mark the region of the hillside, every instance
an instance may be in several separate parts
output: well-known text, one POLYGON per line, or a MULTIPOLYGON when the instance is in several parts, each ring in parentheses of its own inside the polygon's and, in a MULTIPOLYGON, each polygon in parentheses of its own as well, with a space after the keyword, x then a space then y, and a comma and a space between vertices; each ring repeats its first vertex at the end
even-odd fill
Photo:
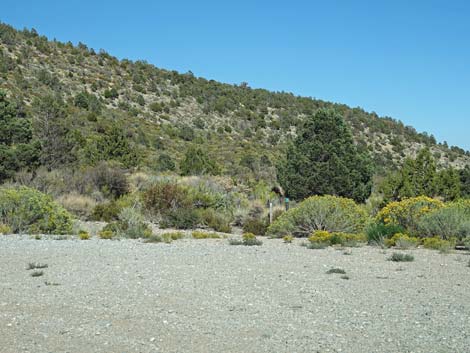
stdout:
MULTIPOLYGON (((32 30, 19 31, 5 24, 0 24, 0 87, 15 101, 26 116, 34 116, 33 102, 35 98, 59 94, 65 102, 66 120, 80 146, 75 159, 87 161, 87 148, 96 147, 100 136, 116 123, 123 127, 126 137, 139 153, 139 166, 159 170, 166 169, 161 163, 179 164, 185 150, 192 145, 201 145, 221 167, 224 174, 242 178, 248 175, 271 181, 275 180, 275 160, 287 140, 296 135, 296 129, 306 116, 323 107, 333 107, 342 114, 352 129, 356 143, 370 151, 379 172, 400 165, 405 156, 414 156, 423 146, 428 146, 440 165, 461 168, 470 164, 470 152, 437 142, 432 135, 421 133, 397 120, 347 106, 281 92, 271 92, 261 89, 252 89, 245 83, 231 85, 196 77, 190 72, 183 74, 158 68, 143 61, 119 60, 102 50, 98 52, 81 43, 75 46, 70 43, 51 41, 32 30)), ((43 128, 36 124, 36 130, 43 128)))

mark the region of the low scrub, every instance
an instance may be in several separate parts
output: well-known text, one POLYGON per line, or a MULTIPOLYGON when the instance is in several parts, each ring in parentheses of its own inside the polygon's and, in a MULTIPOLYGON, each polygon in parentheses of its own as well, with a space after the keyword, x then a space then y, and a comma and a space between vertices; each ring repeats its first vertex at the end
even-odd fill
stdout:
POLYGON ((291 235, 286 235, 282 238, 284 242, 285 243, 289 244, 293 242, 294 237, 291 235))
POLYGON ((251 233, 244 233, 242 237, 243 243, 243 245, 250 246, 257 246, 262 245, 262 241, 258 239, 257 238, 255 234, 251 233))
POLYGON ((203 232, 199 231, 193 231, 192 233, 192 237, 195 239, 219 239, 222 237, 216 233, 203 232))
POLYGON ((331 233, 327 231, 321 230, 315 230, 312 234, 308 239, 310 243, 309 248, 316 249, 323 248, 332 245, 354 246, 358 246, 359 243, 365 243, 366 239, 365 235, 359 234, 352 234, 339 232, 335 233, 331 233))
POLYGON ((324 230, 333 233, 343 233, 356 234, 362 232, 367 220, 367 215, 365 211, 352 200, 334 196, 313 196, 301 202, 297 207, 296 207, 282 214, 268 229, 268 235, 279 237, 290 234, 296 237, 307 237, 317 230, 324 230))
POLYGON ((410 254, 398 253, 393 253, 389 259, 388 259, 389 261, 398 262, 410 262, 414 261, 414 256, 410 254))
POLYGON ((113 239, 116 236, 114 232, 110 230, 108 230, 102 229, 98 234, 99 238, 107 240, 113 239))
POLYGON ((229 244, 232 245, 237 245, 254 246, 258 246, 262 245, 262 241, 256 238, 256 235, 252 233, 244 233, 241 240, 239 239, 233 238, 229 239, 229 244))
POLYGON ((90 239, 90 235, 87 231, 81 230, 78 232, 78 236, 80 240, 88 240, 90 239))
POLYGON ((367 240, 369 244, 380 244, 386 240, 391 238, 394 235, 398 233, 404 233, 405 229, 402 226, 394 224, 384 224, 380 222, 373 222, 367 226, 365 232, 366 232, 367 240))
POLYGON ((17 188, 0 188, 0 223, 9 226, 13 233, 20 233, 24 232, 36 234, 38 233, 55 234, 70 234, 72 230, 72 216, 61 206, 53 201, 51 197, 40 192, 34 189, 22 186, 17 188))
POLYGON ((397 233, 390 238, 385 240, 385 245, 389 247, 393 247, 394 246, 398 248, 405 249, 414 248, 418 246, 420 241, 418 238, 414 237, 410 237, 409 235, 402 233, 397 233))
POLYGON ((8 226, 8 225, 1 223, 0 224, 0 234, 7 235, 5 234, 9 234, 13 231, 11 231, 11 227, 8 226))
POLYGON ((94 210, 96 206, 96 201, 92 198, 85 195, 81 195, 77 193, 71 193, 60 196, 57 200, 57 202, 62 205, 65 209, 77 217, 81 219, 85 220, 89 219, 94 210))
POLYGON ((268 225, 267 221, 260 218, 249 218, 247 219, 246 219, 243 225, 243 231, 247 233, 252 233, 256 235, 263 236, 265 235, 268 227, 268 225))
POLYGON ((446 252, 452 250, 450 249, 455 248, 456 241, 455 237, 448 240, 441 239, 440 237, 430 237, 428 238, 424 238, 422 242, 423 243, 423 247, 429 249, 438 250, 442 252, 446 252))
POLYGON ((437 236, 443 239, 449 239, 456 236, 459 240, 462 240, 470 237, 470 200, 459 200, 461 201, 452 202, 447 204, 443 207, 435 210, 423 216, 418 223, 418 228, 421 235, 427 237, 433 237, 437 236))

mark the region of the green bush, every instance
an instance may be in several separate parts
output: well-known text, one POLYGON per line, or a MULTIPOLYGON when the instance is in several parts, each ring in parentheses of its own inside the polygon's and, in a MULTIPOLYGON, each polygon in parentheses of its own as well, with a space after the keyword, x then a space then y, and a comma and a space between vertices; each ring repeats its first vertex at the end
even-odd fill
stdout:
POLYGON ((261 241, 257 239, 255 234, 251 233, 244 233, 242 236, 243 245, 248 246, 257 246, 262 245, 262 241, 261 241))
POLYGON ((123 208, 119 215, 118 230, 118 234, 124 237, 133 239, 142 238, 147 238, 151 236, 152 232, 149 226, 144 222, 144 218, 140 212, 140 210, 134 207, 127 207, 123 208))
POLYGON ((383 240, 391 238, 394 234, 401 233, 405 231, 403 227, 399 225, 394 224, 390 224, 376 223, 375 222, 368 225, 365 230, 367 238, 369 244, 374 244, 381 243, 383 240))
POLYGON ((145 208, 156 215, 164 213, 170 210, 181 208, 189 208, 194 206, 187 187, 178 184, 170 181, 158 181, 143 193, 142 198, 145 208))
POLYGON ((231 231, 230 221, 227 216, 219 213, 212 209, 208 209, 201 212, 203 222, 205 225, 213 229, 214 231, 226 233, 230 233, 231 231))
POLYGON ((115 233, 114 233, 110 230, 101 230, 98 234, 98 236, 102 239, 108 240, 113 238, 115 237, 115 233))
POLYGON ((160 226, 164 228, 189 229, 195 228, 202 223, 202 219, 199 212, 195 209, 181 208, 179 209, 174 209, 164 214, 163 218, 160 223, 160 226))
POLYGON ((252 233, 256 235, 263 236, 266 234, 268 227, 268 223, 265 221, 261 219, 255 218, 249 218, 244 222, 243 227, 243 231, 247 233, 252 233))
POLYGON ((334 196, 313 196, 301 202, 297 207, 284 213, 268 228, 267 233, 272 236, 281 237, 288 234, 292 234, 296 237, 306 237, 316 230, 326 230, 330 232, 357 233, 362 232, 367 220, 367 213, 352 200, 334 196))
POLYGON ((454 247, 456 242, 454 237, 448 240, 444 240, 439 237, 429 237, 431 238, 427 238, 423 239, 423 247, 429 249, 444 251, 448 250, 454 247))
POLYGON ((11 228, 7 225, 0 223, 0 234, 7 235, 5 234, 10 234, 11 232, 11 228))
POLYGON ((331 233, 327 231, 321 230, 315 230, 308 239, 310 244, 314 248, 321 248, 332 245, 353 246, 358 246, 359 243, 365 243, 366 239, 365 235, 361 234, 354 234, 339 232, 331 233))
POLYGON ((431 237, 438 236, 444 239, 449 239, 453 237, 456 237, 461 240, 470 237, 470 200, 461 200, 456 202, 448 203, 442 208, 437 209, 423 216, 418 223, 418 229, 421 236, 431 237))
POLYGON ((87 231, 81 230, 78 233, 79 239, 82 240, 88 240, 90 239, 90 235, 87 231))
POLYGON ((40 192, 34 189, 22 186, 17 188, 0 188, 0 222, 10 227, 12 232, 16 233, 23 232, 54 234, 69 234, 72 230, 72 216, 62 207, 53 201, 51 197, 40 192))
POLYGON ((109 222, 117 220, 120 212, 121 208, 116 201, 111 201, 105 203, 99 204, 95 206, 90 217, 94 221, 102 221, 109 222))

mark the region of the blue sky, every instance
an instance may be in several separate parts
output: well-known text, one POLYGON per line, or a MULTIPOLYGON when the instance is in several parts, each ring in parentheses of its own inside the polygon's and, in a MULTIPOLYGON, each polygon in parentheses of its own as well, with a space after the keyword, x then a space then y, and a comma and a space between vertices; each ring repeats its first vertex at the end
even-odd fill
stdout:
POLYGON ((142 59, 163 68, 184 72, 191 70, 195 75, 230 83, 248 82, 250 86, 290 92, 345 104, 399 119, 419 130, 433 134, 438 140, 470 150, 470 1, 401 0, 377 1, 344 0, 314 1, 201 1, 91 1, 87 0, 41 1, 1 0, 0 20, 19 28, 35 28, 40 34, 63 41, 82 42, 96 49, 102 48, 119 58, 142 59))

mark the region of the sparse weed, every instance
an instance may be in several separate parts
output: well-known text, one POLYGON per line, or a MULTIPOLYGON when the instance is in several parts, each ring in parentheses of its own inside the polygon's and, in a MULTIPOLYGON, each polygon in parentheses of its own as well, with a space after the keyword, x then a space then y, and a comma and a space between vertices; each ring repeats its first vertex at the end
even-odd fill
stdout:
POLYGON ((289 244, 293 242, 293 236, 291 235, 286 235, 282 238, 284 242, 285 243, 289 244))
POLYGON ((243 241, 239 239, 235 238, 230 238, 229 240, 229 244, 232 245, 243 245, 243 241))
POLYGON ((346 275, 342 275, 340 278, 345 280, 349 280, 350 278, 350 277, 346 275))
POLYGON ((158 243, 163 242, 163 238, 159 235, 153 234, 152 235, 145 239, 144 242, 147 243, 158 243))
POLYGON ((388 259, 389 261, 398 262, 410 262, 414 261, 414 256, 410 254, 398 253, 393 253, 389 259, 388 259))
POLYGON ((325 273, 330 274, 346 274, 346 271, 344 269, 338 268, 332 268, 330 269, 325 273))
POLYGON ((45 281, 44 284, 47 286, 58 286, 61 284, 54 282, 45 281))
POLYGON ((48 268, 48 264, 36 263, 28 263, 26 270, 41 269, 48 268))
POLYGON ((42 271, 35 271, 31 273, 31 277, 39 277, 44 275, 44 272, 42 271))
POLYGON ((329 245, 329 243, 321 242, 312 242, 310 243, 304 243, 306 244, 302 246, 306 246, 309 249, 324 249, 328 247, 329 245))
POLYGON ((115 234, 112 231, 108 230, 103 230, 99 232, 98 235, 101 239, 105 239, 108 240, 113 238, 115 234))

